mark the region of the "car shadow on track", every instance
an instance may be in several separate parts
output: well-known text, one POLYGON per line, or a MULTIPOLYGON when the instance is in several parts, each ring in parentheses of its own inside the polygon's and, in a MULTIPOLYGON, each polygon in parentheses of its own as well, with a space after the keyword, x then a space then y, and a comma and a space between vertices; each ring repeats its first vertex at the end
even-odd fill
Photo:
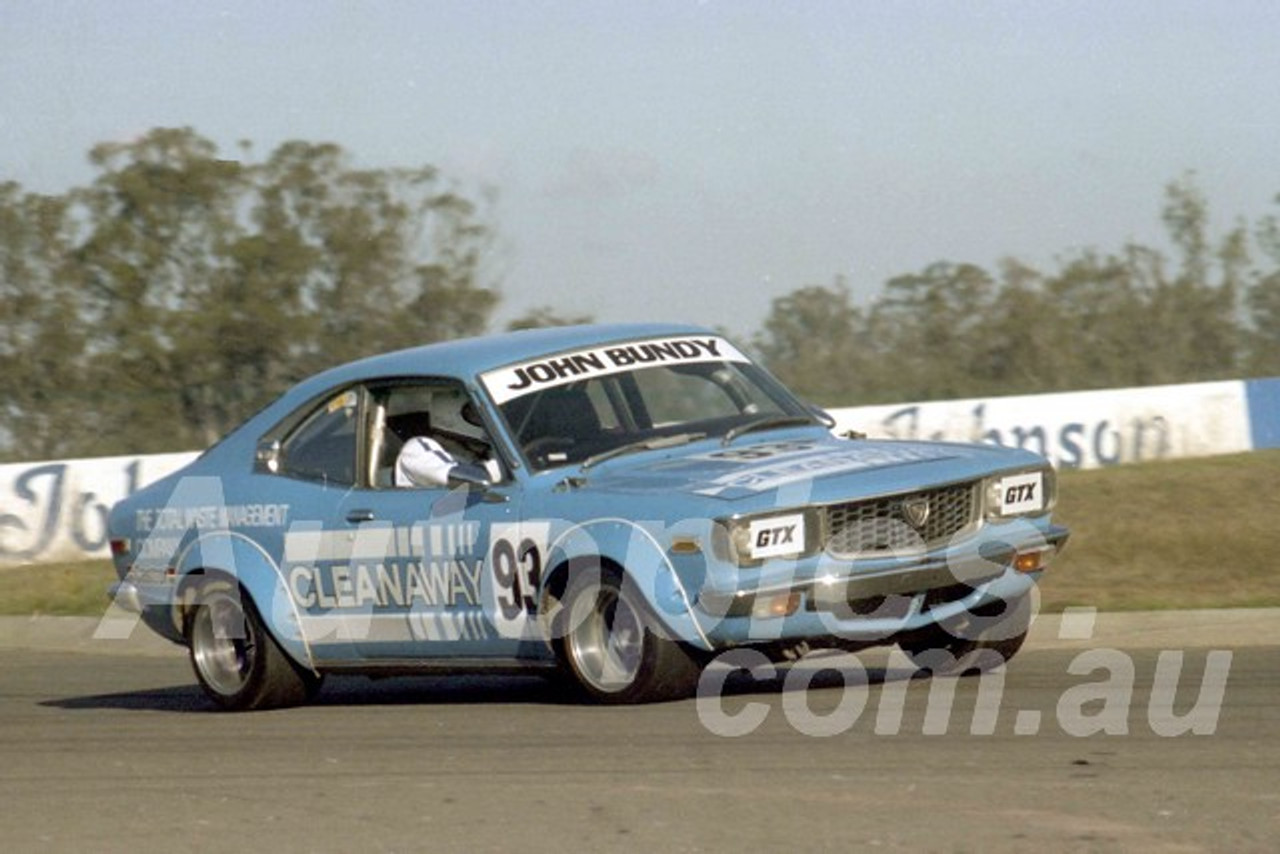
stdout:
POLYGON ((41 706, 75 711, 112 709, 135 711, 159 711, 182 712, 209 711, 214 707, 195 684, 188 686, 179 686, 87 696, 62 698, 42 701, 41 706))
MULTIPOLYGON (((578 702, 571 692, 541 678, 514 676, 404 676, 375 679, 358 676, 328 677, 320 693, 307 707, 339 707, 393 705, 525 704, 568 704, 578 702)), ((183 712, 215 712, 220 710, 196 684, 45 700, 38 705, 68 710, 104 710, 183 712)))
MULTIPOLYGON (((562 680, 528 676, 469 675, 465 676, 402 676, 374 679, 358 676, 329 676, 320 693, 307 707, 343 707, 522 704, 541 705, 591 705, 562 680)), ((851 672, 832 669, 814 669, 801 681, 787 679, 788 669, 782 666, 766 671, 734 671, 716 676, 717 691, 721 696, 778 695, 791 691, 842 689, 862 684, 868 686, 918 678, 921 672, 902 669, 868 668, 851 672)), ((77 711, 109 709, 131 711, 203 713, 220 711, 195 684, 45 700, 41 706, 77 711)))
POLYGON ((876 686, 891 682, 907 681, 927 676, 926 672, 916 670, 881 668, 837 669, 835 665, 830 668, 817 669, 810 667, 802 680, 795 679, 792 671, 785 665, 778 665, 771 671, 736 671, 727 677, 718 693, 724 696, 731 696, 779 694, 815 690, 841 689, 876 686))

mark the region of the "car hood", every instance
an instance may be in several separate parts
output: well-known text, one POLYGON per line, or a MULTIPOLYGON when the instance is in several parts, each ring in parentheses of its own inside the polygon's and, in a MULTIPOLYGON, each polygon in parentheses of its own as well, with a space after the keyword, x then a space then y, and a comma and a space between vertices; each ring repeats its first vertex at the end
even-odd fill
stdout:
POLYGON ((924 485, 967 480, 1005 469, 1045 462, 1029 452, 986 445, 926 442, 832 439, 810 439, 735 445, 659 458, 615 460, 588 474, 590 487, 604 491, 634 494, 683 494, 733 501, 784 491, 808 490, 804 500, 818 501, 837 500, 920 488, 924 485))

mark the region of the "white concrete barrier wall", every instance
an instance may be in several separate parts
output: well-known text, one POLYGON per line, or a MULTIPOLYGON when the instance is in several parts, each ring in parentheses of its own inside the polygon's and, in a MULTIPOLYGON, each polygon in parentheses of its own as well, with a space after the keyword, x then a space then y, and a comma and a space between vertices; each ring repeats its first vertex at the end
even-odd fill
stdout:
MULTIPOLYGON (((1280 378, 1044 395, 986 398, 831 410, 839 430, 857 430, 871 437, 986 442, 1032 449, 1062 468, 1088 468, 1141 461, 1224 454, 1280 446, 1280 378)), ((0 567, 108 556, 106 528, 107 511, 115 502, 193 460, 196 453, 183 453, 0 465, 0 567)))
POLYGON ((874 438, 921 439, 987 443, 1026 448, 1045 456, 1060 468, 1088 468, 1141 461, 1242 452, 1253 448, 1244 381, 1040 395, 1003 397, 840 409, 832 412, 840 430, 854 429, 874 438))
POLYGON ((0 467, 0 566, 80 560, 90 557, 106 557, 109 553, 106 526, 108 512, 116 502, 192 461, 198 453, 184 453, 100 458, 5 465, 0 467))

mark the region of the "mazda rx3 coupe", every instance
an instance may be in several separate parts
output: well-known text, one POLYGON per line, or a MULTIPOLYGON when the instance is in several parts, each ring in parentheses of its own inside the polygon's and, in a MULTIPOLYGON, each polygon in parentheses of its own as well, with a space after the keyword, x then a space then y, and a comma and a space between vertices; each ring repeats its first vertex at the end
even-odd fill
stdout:
POLYGON ((718 652, 746 647, 781 663, 821 648, 848 650, 895 644, 933 670, 1000 664, 1018 649, 1027 633, 1034 584, 1068 536, 1051 521, 1056 477, 1045 459, 1025 451, 982 445, 870 440, 832 434, 830 417, 802 402, 728 340, 702 328, 674 325, 614 325, 538 330, 430 345, 357 361, 316 375, 291 389, 184 468, 118 503, 108 523, 116 570, 115 600, 163 636, 187 647, 200 686, 222 708, 251 709, 297 704, 313 696, 326 674, 525 672, 564 676, 591 700, 624 704, 688 696, 718 652), (422 437, 446 464, 441 482, 416 482, 401 476, 401 450, 422 437))

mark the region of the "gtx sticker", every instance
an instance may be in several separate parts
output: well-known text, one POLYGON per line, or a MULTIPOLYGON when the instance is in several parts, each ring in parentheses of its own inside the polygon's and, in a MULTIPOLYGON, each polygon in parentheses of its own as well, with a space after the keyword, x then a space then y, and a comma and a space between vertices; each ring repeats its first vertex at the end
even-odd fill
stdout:
POLYGON ((1038 511, 1043 508, 1043 474, 1039 471, 1002 478, 998 483, 999 501, 998 508, 1000 514, 1006 516, 1038 511))
POLYGON ((787 516, 762 519, 751 522, 748 530, 750 541, 750 558, 759 559, 797 554, 803 550, 805 539, 804 517, 800 513, 787 516))

